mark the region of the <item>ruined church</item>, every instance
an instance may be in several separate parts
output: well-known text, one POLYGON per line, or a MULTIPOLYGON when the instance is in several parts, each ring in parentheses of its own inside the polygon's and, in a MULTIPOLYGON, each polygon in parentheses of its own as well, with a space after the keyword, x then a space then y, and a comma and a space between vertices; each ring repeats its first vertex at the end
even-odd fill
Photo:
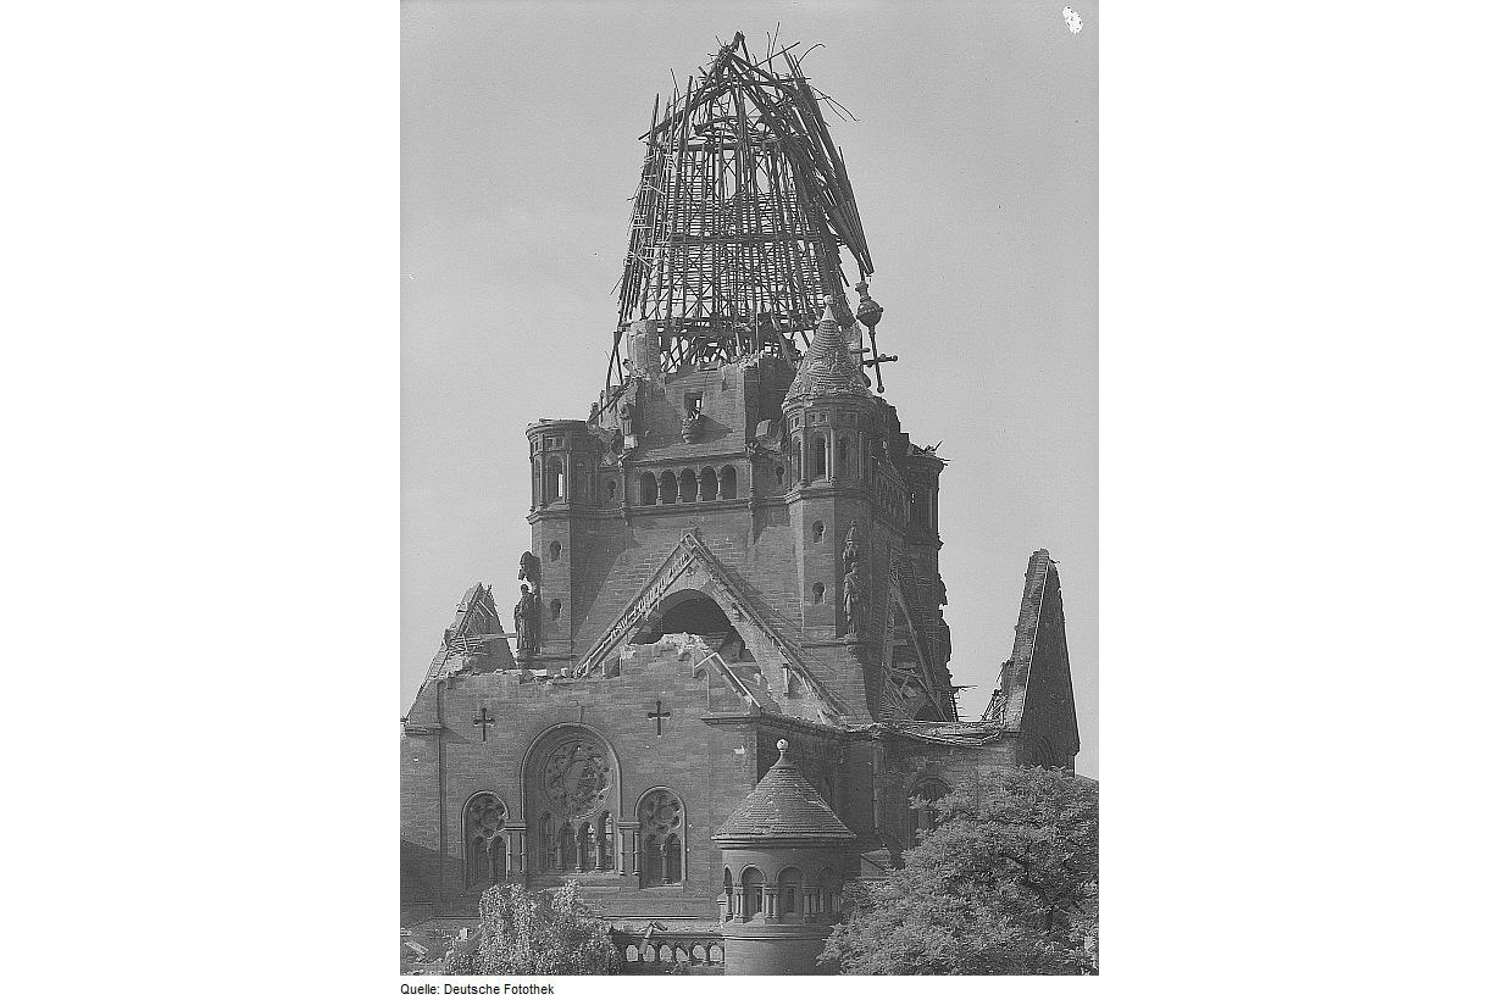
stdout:
POLYGON ((1079 747, 1057 568, 1043 548, 1025 566, 1013 647, 981 719, 958 718, 939 556, 941 455, 913 438, 884 392, 895 359, 876 346, 882 309, 869 294, 874 267, 843 158, 822 115, 828 99, 805 78, 794 46, 753 56, 739 34, 652 112, 628 238, 604 386, 583 417, 540 420, 525 429, 527 451, 513 472, 531 479, 531 544, 506 584, 469 586, 401 723, 401 883, 403 924, 472 921, 480 892, 499 881, 544 888, 576 880, 611 922, 628 970, 692 966, 732 973, 809 973, 850 883, 887 874, 930 823, 928 804, 973 772, 1025 763, 1069 768, 1079 747))

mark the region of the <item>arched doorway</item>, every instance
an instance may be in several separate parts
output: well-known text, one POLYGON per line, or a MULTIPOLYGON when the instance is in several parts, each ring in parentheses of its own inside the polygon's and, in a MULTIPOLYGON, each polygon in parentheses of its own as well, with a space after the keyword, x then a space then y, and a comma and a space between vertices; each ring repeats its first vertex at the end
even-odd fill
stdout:
POLYGON ((524 768, 524 816, 528 833, 527 860, 530 871, 563 878, 612 870, 604 868, 603 861, 618 856, 614 844, 603 840, 616 836, 611 817, 619 814, 619 769, 617 757, 609 743, 596 731, 581 725, 563 725, 550 730, 539 737, 528 752, 524 768))

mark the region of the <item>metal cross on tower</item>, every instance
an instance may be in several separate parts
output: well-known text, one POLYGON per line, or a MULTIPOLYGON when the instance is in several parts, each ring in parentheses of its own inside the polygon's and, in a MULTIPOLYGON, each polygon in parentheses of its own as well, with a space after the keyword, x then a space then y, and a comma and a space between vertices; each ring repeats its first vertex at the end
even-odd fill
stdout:
POLYGON ((657 729, 656 735, 659 737, 663 734, 662 727, 663 719, 671 716, 671 711, 662 711, 662 702, 658 699, 656 703, 656 711, 647 713, 648 720, 655 720, 657 729))
POLYGON ((481 736, 482 742, 487 742, 487 731, 489 726, 494 724, 496 720, 488 715, 487 707, 481 707, 480 713, 473 719, 473 725, 481 727, 481 736))

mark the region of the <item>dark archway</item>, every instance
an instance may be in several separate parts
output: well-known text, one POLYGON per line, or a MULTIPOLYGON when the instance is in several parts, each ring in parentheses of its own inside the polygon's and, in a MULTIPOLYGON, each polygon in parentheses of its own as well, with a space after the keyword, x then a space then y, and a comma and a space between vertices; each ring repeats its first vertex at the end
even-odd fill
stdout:
POLYGON ((665 597, 657 611, 630 641, 638 645, 656 642, 664 635, 684 633, 703 636, 714 641, 714 648, 728 644, 731 639, 739 646, 743 645, 742 638, 720 606, 708 595, 696 590, 683 590, 665 597))

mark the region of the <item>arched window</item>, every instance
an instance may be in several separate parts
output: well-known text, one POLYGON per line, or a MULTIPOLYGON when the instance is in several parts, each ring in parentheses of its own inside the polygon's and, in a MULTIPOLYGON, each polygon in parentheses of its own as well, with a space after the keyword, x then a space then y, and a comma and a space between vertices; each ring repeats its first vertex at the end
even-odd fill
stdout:
POLYGON ((600 835, 598 869, 607 870, 613 869, 615 861, 615 831, 612 817, 607 812, 601 815, 598 825, 600 835))
POLYGON ((724 499, 735 499, 737 495, 737 474, 734 466, 724 466, 720 472, 720 497, 724 499))
POLYGON ((837 462, 836 467, 837 473, 841 476, 847 472, 849 461, 849 443, 847 438, 840 436, 837 442, 837 462))
POLYGON ((717 476, 713 468, 704 468, 699 475, 700 489, 700 499, 708 501, 717 499, 719 486, 717 476))
POLYGON ((562 547, 560 542, 554 540, 549 545, 549 557, 551 561, 556 561, 560 558, 562 547))
POLYGON ((781 916, 792 916, 802 913, 801 905, 803 878, 800 869, 793 867, 783 870, 778 881, 779 902, 778 911, 781 916))
POLYGON ((812 464, 812 478, 817 479, 826 478, 828 472, 826 439, 820 435, 815 435, 812 440, 812 452, 810 457, 812 464))
POLYGON ((745 918, 752 917, 761 912, 763 907, 762 890, 764 879, 761 872, 755 866, 748 866, 741 872, 741 884, 745 899, 745 918))
POLYGON ((656 505, 659 499, 657 480, 654 474, 648 472, 641 476, 639 482, 639 501, 641 505, 656 505))
POLYGON ((836 914, 838 907, 838 890, 839 884, 835 875, 830 869, 824 869, 820 874, 817 885, 817 903, 819 914, 836 914))
POLYGON ((785 470, 783 466, 778 465, 775 468, 776 481, 778 486, 782 486, 784 482, 785 470))
POLYGON ((643 857, 641 861, 642 884, 646 886, 681 883, 683 869, 682 836, 685 831, 681 799, 676 794, 666 789, 655 789, 643 796, 638 807, 638 817, 643 857))
POLYGON ((677 479, 674 473, 669 471, 664 473, 661 478, 661 503, 666 504, 674 504, 678 502, 678 486, 677 479))
POLYGON ((482 886, 503 880, 505 876, 505 842, 503 829, 507 813, 504 805, 496 795, 486 792, 477 794, 471 798, 465 810, 466 882, 471 886, 482 886))
POLYGON ((586 463, 579 461, 575 461, 573 478, 569 495, 572 502, 581 502, 590 495, 588 469, 586 463))
POLYGON ((615 500, 617 493, 617 482, 612 478, 606 481, 607 499, 611 502, 615 500))
POLYGON ((680 502, 687 503, 695 502, 698 498, 698 484, 696 474, 691 470, 684 470, 679 479, 680 497, 680 502))
POLYGON ((812 598, 814 604, 823 604, 825 593, 825 585, 820 582, 815 582, 812 587, 812 598))
POLYGON ((562 608, 562 602, 558 599, 553 599, 550 603, 551 617, 553 621, 559 620, 562 608))
POLYGON ((930 778, 922 780, 914 787, 910 796, 909 824, 912 844, 916 843, 920 835, 934 829, 937 824, 933 803, 951 793, 951 789, 943 782, 935 778, 930 778))
POLYGON ((559 835, 560 863, 559 868, 563 871, 575 871, 578 866, 577 842, 572 829, 570 825, 564 825, 559 835))
POLYGON ((561 459, 554 457, 547 460, 546 473, 544 479, 544 501, 549 504, 561 498, 564 488, 564 471, 561 459))
POLYGON ((823 540, 825 533, 825 524, 821 521, 815 521, 812 526, 813 532, 813 542, 818 543, 823 540))
POLYGON ((723 881, 724 893, 726 900, 726 915, 732 918, 735 914, 735 897, 733 879, 730 869, 726 867, 723 874, 723 881))

